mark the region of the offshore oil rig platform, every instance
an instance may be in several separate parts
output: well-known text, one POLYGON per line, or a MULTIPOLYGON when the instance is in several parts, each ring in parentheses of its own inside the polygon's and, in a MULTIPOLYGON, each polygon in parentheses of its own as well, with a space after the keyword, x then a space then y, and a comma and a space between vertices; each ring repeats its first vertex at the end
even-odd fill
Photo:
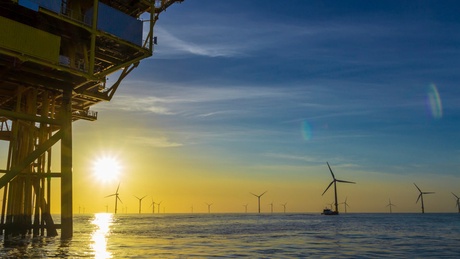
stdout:
POLYGON ((4 152, 5 162, 0 161, 0 188, 4 193, 1 207, 0 230, 6 239, 11 236, 39 235, 56 236, 61 228, 61 238, 71 238, 73 233, 72 172, 72 122, 78 120, 96 121, 98 114, 90 109, 92 105, 104 101, 110 101, 123 79, 144 59, 151 56, 156 39, 153 35, 153 28, 160 14, 174 3, 184 0, 0 0, 0 142, 0 152, 4 152), (60 189, 61 224, 56 223, 50 213, 51 187, 56 181, 60 189), (60 170, 52 171, 51 157, 60 157, 60 170), (106 77, 116 72, 118 79, 111 85, 106 85, 106 77), (52 155, 53 149, 58 149, 59 155, 52 155), (140 20, 142 14, 145 21, 140 20))

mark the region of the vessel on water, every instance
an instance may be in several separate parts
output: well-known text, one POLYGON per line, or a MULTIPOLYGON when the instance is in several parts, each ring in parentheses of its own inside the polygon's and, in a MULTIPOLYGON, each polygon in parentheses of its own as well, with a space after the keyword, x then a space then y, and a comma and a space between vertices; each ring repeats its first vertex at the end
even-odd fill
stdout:
POLYGON ((333 211, 330 209, 329 208, 325 208, 321 214, 324 215, 337 215, 339 214, 338 211, 333 211))

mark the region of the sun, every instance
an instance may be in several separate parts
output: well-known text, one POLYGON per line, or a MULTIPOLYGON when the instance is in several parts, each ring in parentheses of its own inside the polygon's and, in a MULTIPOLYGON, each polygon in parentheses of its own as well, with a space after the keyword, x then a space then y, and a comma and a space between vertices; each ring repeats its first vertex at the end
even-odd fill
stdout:
POLYGON ((93 166, 93 173, 97 180, 104 182, 112 182, 118 180, 122 170, 120 163, 118 159, 112 156, 102 156, 100 157, 94 161, 93 166))

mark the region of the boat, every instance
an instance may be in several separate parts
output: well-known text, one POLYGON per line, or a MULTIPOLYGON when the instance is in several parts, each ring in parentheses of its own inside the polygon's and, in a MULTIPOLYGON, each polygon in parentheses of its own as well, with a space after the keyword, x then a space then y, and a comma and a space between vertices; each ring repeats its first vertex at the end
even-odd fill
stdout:
POLYGON ((332 211, 331 209, 327 208, 325 208, 321 214, 324 215, 337 215, 340 214, 336 211, 332 211))

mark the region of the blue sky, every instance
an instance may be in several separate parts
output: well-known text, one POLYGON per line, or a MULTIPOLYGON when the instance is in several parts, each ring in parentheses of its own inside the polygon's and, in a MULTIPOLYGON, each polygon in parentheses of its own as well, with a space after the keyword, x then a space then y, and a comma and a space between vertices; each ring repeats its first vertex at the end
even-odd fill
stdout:
MULTIPOLYGON (((268 178, 273 181, 318 179, 319 196, 330 181, 326 160, 337 171, 357 182, 368 176, 398 181, 400 175, 416 201, 417 193, 411 182, 429 186, 432 179, 443 179, 448 186, 446 198, 452 192, 459 193, 460 129, 460 4, 456 1, 335 1, 187 0, 169 8, 160 18, 155 28, 158 44, 152 57, 146 60, 125 80, 112 101, 95 106, 100 118, 92 128, 110 127, 102 136, 120 130, 126 142, 147 154, 181 158, 177 172, 178 177, 190 167, 204 164, 210 172, 207 176, 223 184, 231 179, 268 178)), ((261 184, 243 192, 263 192, 267 187, 261 184)), ((88 123, 76 124, 85 134, 88 123)))

